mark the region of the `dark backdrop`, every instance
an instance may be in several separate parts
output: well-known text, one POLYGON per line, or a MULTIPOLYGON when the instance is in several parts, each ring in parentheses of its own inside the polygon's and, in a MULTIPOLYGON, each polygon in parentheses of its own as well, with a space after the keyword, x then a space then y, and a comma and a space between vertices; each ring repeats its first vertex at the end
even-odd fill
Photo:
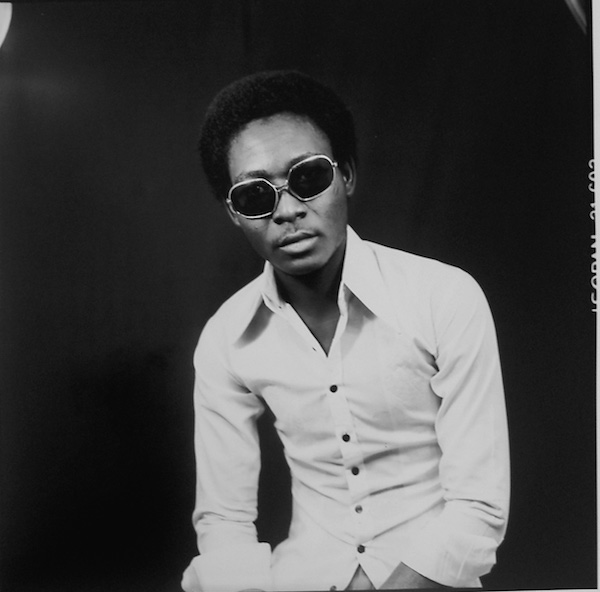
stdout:
MULTIPOLYGON (((210 97, 231 79, 261 68, 297 67, 338 88, 356 115, 360 144, 359 191, 353 202, 352 223, 361 236, 458 265, 475 276, 486 291, 496 320, 504 371, 513 457, 513 513, 498 565, 485 582, 491 588, 580 588, 596 586, 595 407, 595 316, 591 299, 592 224, 588 176, 591 155, 590 42, 561 0, 219 1, 197 2, 59 2, 15 4, 12 24, 0 55, 0 575, 3 591, 174 591, 196 545, 190 522, 194 489, 191 355, 201 327, 220 302, 260 271, 260 264, 208 193, 196 155, 197 130, 210 97)), ((262 536, 275 541, 283 536, 286 501, 280 481, 262 497, 262 506, 279 515, 283 525, 260 524, 262 536)))

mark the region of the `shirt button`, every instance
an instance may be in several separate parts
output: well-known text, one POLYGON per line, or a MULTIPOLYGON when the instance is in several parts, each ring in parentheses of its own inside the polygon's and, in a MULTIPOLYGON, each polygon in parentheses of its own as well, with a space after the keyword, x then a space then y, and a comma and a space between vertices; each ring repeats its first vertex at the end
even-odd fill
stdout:
POLYGON ((337 590, 337 586, 333 585, 334 586, 331 586, 329 590, 331 591, 329 592, 336 592, 337 590))
POLYGON ((364 545, 360 545, 357 547, 357 551, 360 553, 364 553, 365 549, 364 545))
POLYGON ((351 439, 349 434, 343 434, 342 436, 342 440, 345 442, 349 442, 350 440, 351 439))
POLYGON ((330 387, 330 391, 333 393, 337 392, 338 388, 338 386, 336 385, 331 385, 330 387))
POLYGON ((357 505, 355 508, 355 512, 360 514, 361 512, 362 514, 363 509, 361 505, 357 505))
POLYGON ((352 467, 351 471, 353 475, 358 475, 360 471, 358 467, 354 466, 356 467, 352 467))

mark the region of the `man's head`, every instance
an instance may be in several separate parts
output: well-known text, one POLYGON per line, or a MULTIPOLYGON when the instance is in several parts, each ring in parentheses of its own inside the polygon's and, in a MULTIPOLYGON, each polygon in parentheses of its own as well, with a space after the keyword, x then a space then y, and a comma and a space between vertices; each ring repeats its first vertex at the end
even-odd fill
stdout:
POLYGON ((219 93, 208 108, 200 139, 200 150, 203 168, 215 195, 219 200, 224 200, 231 185, 231 180, 228 167, 230 146, 233 140, 250 122, 283 113, 290 113, 309 120, 328 138, 335 158, 342 167, 349 164, 353 166, 356 161, 356 142, 352 115, 342 101, 332 90, 306 75, 295 71, 271 71, 253 74, 232 83, 219 93))
POLYGON ((218 198, 227 200, 227 210, 234 224, 240 228, 258 254, 272 264, 279 275, 300 276, 340 269, 345 249, 349 196, 353 194, 355 183, 355 143, 352 117, 346 107, 333 92, 310 78, 296 72, 272 72, 258 74, 234 83, 219 94, 209 109, 201 137, 201 153, 206 173, 218 198))

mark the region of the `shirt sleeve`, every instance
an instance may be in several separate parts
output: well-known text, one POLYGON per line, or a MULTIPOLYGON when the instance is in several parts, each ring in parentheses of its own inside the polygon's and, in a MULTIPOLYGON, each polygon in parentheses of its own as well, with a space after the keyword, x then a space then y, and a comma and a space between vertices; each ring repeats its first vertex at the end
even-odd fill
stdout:
POLYGON ((257 494, 260 465, 260 453, 256 421, 264 409, 262 401, 241 384, 229 367, 229 349, 224 333, 214 316, 207 324, 201 336, 194 356, 195 376, 194 396, 196 469, 197 473, 196 499, 193 520, 200 556, 195 558, 190 566, 202 591, 219 592, 231 592, 254 588, 268 591, 271 587, 270 572, 271 549, 268 544, 258 542, 254 522, 257 517, 257 494))
POLYGON ((445 502, 443 511, 428 523, 412 540, 403 562, 422 575, 441 584, 454 587, 468 587, 477 585, 479 577, 489 572, 495 563, 496 549, 503 539, 507 526, 510 485, 508 433, 503 387, 495 329, 487 302, 481 290, 472 278, 460 271, 455 281, 436 292, 432 305, 437 345, 436 363, 439 370, 431 381, 432 389, 442 399, 436 420, 436 430, 441 453, 440 476, 445 502))

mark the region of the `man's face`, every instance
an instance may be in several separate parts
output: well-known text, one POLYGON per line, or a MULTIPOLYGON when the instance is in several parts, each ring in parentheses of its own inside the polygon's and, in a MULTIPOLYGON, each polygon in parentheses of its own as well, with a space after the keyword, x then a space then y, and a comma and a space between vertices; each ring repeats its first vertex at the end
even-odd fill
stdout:
MULTIPOLYGON (((329 264, 340 262, 345 246, 348 211, 348 198, 354 190, 354 171, 351 167, 343 171, 336 167, 332 185, 314 200, 303 202, 297 199, 286 190, 282 192, 276 209, 271 216, 259 219, 249 219, 228 210, 234 223, 240 227, 256 252, 274 266, 276 272, 291 275, 302 275, 317 271, 329 264)), ((326 135, 308 120, 289 114, 280 114, 271 117, 252 121, 234 137, 229 152, 229 171, 232 184, 252 178, 265 178, 276 186, 285 185, 290 167, 298 161, 315 154, 323 154, 333 159, 330 143, 326 135)))

